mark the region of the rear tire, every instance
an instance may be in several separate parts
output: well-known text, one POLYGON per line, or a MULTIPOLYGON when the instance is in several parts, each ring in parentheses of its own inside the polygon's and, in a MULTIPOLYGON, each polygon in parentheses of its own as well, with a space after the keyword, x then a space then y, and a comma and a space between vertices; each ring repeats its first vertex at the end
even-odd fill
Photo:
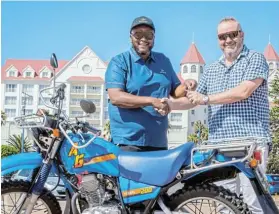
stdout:
MULTIPOLYGON (((22 193, 27 193, 31 186, 31 182, 21 180, 17 180, 13 181, 9 180, 8 181, 4 181, 1 185, 1 206, 2 204, 1 213, 4 211, 4 213, 10 213, 5 210, 5 202, 4 197, 6 194, 10 194, 17 193, 17 194, 22 193)), ((39 197, 38 201, 41 200, 42 204, 46 206, 47 212, 49 214, 60 214, 62 213, 61 208, 57 200, 53 194, 46 189, 45 188, 41 197, 39 197)), ((15 198, 14 198, 10 196, 12 203, 16 202, 17 198, 15 194, 15 198)))
MULTIPOLYGON (((170 200, 168 204, 168 206, 172 211, 176 211, 180 209, 183 205, 184 203, 188 201, 193 200, 200 198, 205 198, 208 200, 216 201, 224 205, 230 209, 235 214, 251 214, 251 213, 248 208, 247 204, 244 203, 242 199, 238 198, 236 194, 230 192, 222 187, 217 186, 213 184, 201 184, 203 185, 190 186, 186 186, 185 184, 184 188, 179 190, 170 196, 170 200)), ((193 212, 191 213, 195 213, 197 212, 193 212)))

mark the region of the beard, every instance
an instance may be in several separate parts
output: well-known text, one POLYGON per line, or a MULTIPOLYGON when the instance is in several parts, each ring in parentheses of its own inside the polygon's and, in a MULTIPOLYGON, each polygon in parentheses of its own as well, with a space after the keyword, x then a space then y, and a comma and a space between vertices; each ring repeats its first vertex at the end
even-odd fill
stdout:
POLYGON ((149 56, 150 53, 153 47, 153 41, 152 43, 148 42, 136 42, 132 44, 134 45, 133 46, 137 53, 141 56, 149 56))
POLYGON ((243 42, 238 42, 240 43, 235 42, 234 43, 226 45, 223 51, 226 58, 231 59, 236 59, 240 53, 243 47, 243 42))

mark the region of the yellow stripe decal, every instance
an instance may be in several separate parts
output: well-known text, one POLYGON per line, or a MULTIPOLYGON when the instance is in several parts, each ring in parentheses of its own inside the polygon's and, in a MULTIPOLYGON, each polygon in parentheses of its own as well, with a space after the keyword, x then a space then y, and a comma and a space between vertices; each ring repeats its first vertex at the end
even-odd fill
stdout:
POLYGON ((131 190, 125 191, 122 192, 122 195, 124 198, 127 197, 138 195, 146 194, 154 192, 153 191, 153 187, 143 187, 145 188, 140 188, 131 190))

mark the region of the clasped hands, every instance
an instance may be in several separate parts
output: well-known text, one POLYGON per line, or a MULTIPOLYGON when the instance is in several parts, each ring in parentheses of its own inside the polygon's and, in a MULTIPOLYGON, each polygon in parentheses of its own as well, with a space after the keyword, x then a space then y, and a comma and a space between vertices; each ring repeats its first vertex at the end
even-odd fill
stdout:
MULTIPOLYGON (((172 109, 172 102, 170 99, 166 98, 158 99, 159 98, 154 98, 154 100, 152 104, 155 110, 163 116, 167 115, 172 109)), ((193 103, 196 101, 195 99, 197 92, 193 91, 194 90, 195 90, 197 86, 197 82, 196 81, 192 79, 187 79, 189 80, 185 80, 183 84, 185 88, 185 90, 184 92, 186 97, 190 98, 188 99, 194 99, 190 101, 193 103)))

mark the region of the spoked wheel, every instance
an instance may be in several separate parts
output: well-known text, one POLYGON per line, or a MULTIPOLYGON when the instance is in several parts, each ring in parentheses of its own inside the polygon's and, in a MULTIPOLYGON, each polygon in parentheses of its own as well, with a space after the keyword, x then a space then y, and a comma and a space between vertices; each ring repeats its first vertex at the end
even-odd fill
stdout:
MULTIPOLYGON (((2 183, 1 196, 1 214, 10 214, 21 213, 19 214, 25 213, 25 211, 24 206, 20 212, 18 212, 20 207, 24 200, 31 185, 31 183, 26 181, 5 181, 2 183)), ((61 209, 59 204, 55 197, 54 197, 52 193, 47 193, 47 194, 43 194, 42 197, 38 198, 38 199, 32 211, 32 214, 34 213, 39 214, 61 214, 61 209)), ((44 193, 46 193, 47 190, 46 189, 44 193)), ((27 201, 28 203, 28 199, 27 197, 27 201)))
POLYGON ((249 214, 251 213, 248 209, 247 205, 240 199, 234 194, 226 190, 222 187, 218 187, 212 184, 202 184, 204 185, 199 185, 192 187, 190 186, 178 191, 172 195, 168 204, 171 210, 183 213, 198 214, 249 214))

